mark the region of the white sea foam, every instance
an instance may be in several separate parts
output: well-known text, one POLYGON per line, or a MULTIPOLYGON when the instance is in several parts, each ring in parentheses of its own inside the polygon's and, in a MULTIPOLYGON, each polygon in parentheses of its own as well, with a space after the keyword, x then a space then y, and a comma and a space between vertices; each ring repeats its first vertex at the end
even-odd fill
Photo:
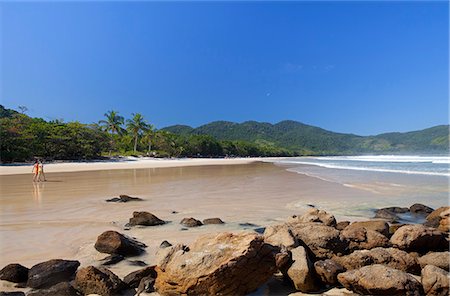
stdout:
POLYGON ((343 156, 321 157, 316 157, 313 159, 340 161, 338 160, 347 161, 376 162, 409 162, 424 163, 422 162, 450 164, 450 156, 411 156, 405 155, 401 156, 397 155, 370 155, 368 156, 343 156))

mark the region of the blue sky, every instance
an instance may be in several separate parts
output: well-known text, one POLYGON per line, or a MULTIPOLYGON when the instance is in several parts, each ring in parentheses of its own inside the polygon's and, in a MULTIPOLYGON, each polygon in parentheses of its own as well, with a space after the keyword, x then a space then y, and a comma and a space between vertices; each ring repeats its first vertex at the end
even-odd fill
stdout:
POLYGON ((1 103, 7 107, 28 106, 29 115, 52 119, 77 120, 83 122, 97 122, 107 110, 116 110, 126 117, 137 111, 158 127, 176 124, 200 125, 215 120, 243 121, 254 120, 274 123, 288 118, 334 131, 365 135, 393 131, 408 131, 448 123, 449 69, 449 9, 447 1, 421 2, 389 1, 367 2, 333 2, 127 2, 18 3, 0 2, 1 16, 1 103))

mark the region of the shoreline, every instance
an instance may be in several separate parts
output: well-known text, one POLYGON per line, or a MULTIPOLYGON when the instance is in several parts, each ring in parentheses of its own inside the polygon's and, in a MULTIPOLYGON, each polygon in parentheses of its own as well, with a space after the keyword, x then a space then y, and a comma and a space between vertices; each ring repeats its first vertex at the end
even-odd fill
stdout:
MULTIPOLYGON (((282 157, 262 157, 240 158, 177 158, 173 159, 157 158, 144 157, 144 158, 127 157, 119 160, 94 161, 72 162, 56 162, 44 164, 45 173, 81 172, 86 171, 112 170, 127 169, 141 169, 158 168, 179 167, 196 166, 219 165, 232 165, 247 164, 255 162, 272 162, 286 158, 282 157)), ((32 163, 27 164, 0 165, 0 176, 14 175, 31 174, 32 163)))

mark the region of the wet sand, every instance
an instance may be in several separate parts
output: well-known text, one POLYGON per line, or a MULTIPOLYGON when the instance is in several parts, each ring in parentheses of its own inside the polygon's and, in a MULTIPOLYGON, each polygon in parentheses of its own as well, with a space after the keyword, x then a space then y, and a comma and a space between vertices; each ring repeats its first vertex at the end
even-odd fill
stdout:
MULTIPOLYGON (((148 245, 147 254, 131 259, 142 260, 149 264, 155 263, 155 252, 162 241, 167 240, 172 243, 189 243, 201 234, 223 231, 238 231, 244 228, 238 223, 253 223, 263 227, 286 219, 289 215, 303 213, 311 203, 331 212, 348 204, 368 203, 375 197, 370 193, 286 171, 286 167, 281 167, 268 163, 257 162, 243 165, 211 166, 93 171, 66 173, 47 173, 48 182, 32 183, 29 175, 16 175, 0 176, 1 198, 0 244, 1 248, 0 267, 15 261, 29 267, 39 262, 54 258, 75 259, 80 260, 82 265, 98 265, 98 260, 107 256, 96 251, 93 246, 98 235, 107 230, 116 230, 137 238, 148 245), (123 229, 134 211, 147 211, 171 223, 161 226, 123 229), (183 231, 179 221, 185 217, 193 217, 201 220, 211 217, 220 217, 226 225, 208 225, 183 231), (142 202, 108 203, 104 200, 120 194, 126 194, 143 198, 142 202)), ((137 268, 124 260, 110 269, 122 277, 137 268)), ((349 218, 355 220, 365 217, 344 217, 337 215, 338 219, 349 218)))

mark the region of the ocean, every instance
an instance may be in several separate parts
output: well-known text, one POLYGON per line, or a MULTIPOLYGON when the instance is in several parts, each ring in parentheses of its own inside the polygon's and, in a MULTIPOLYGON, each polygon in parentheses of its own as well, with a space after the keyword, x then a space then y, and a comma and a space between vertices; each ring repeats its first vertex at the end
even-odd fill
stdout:
POLYGON ((376 208, 391 206, 409 206, 415 203, 422 203, 435 208, 448 205, 449 201, 450 161, 450 156, 390 155, 380 155, 378 156, 344 156, 322 157, 303 157, 280 160, 278 165, 288 165, 287 171, 305 175, 360 190, 361 198, 366 197, 365 193, 375 196, 368 201, 352 204, 344 204, 336 209, 346 215, 366 216, 376 208))

